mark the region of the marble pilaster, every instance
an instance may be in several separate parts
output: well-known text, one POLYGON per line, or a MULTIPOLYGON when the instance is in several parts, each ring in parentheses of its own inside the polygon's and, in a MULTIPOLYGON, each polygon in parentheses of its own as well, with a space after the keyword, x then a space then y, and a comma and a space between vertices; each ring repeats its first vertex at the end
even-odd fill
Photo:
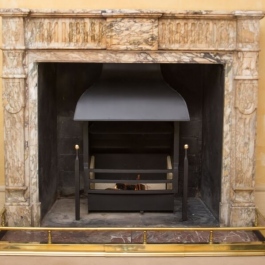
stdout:
POLYGON ((10 226, 26 226, 31 225, 31 212, 29 202, 29 190, 27 178, 25 176, 25 134, 24 125, 25 121, 24 117, 25 105, 25 82, 26 76, 24 66, 25 51, 24 34, 24 16, 28 13, 20 10, 8 15, 8 13, 3 16, 3 74, 2 78, 3 82, 3 88, 4 124, 5 171, 6 193, 6 197, 7 221, 10 226))
POLYGON ((238 12, 237 29, 237 51, 235 54, 235 72, 234 81, 235 97, 234 146, 234 175, 231 179, 231 209, 230 226, 249 226, 254 224, 255 214, 254 192, 255 182, 255 160, 256 130, 258 94, 258 68, 259 36, 259 21, 260 17, 256 16, 252 13, 242 13, 238 12))

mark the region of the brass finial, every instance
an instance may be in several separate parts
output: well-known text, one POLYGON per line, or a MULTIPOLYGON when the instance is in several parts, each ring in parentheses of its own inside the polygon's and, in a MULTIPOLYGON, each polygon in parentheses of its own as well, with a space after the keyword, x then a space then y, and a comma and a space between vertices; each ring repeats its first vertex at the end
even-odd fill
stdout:
POLYGON ((185 144, 184 147, 184 149, 188 149, 189 148, 188 144, 185 144))
POLYGON ((75 149, 78 150, 79 150, 79 145, 75 145, 75 149))

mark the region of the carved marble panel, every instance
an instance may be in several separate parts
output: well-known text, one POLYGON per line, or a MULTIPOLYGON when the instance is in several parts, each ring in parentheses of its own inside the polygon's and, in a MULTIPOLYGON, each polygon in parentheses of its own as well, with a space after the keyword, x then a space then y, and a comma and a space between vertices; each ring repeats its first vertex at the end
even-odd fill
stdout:
POLYGON ((52 19, 44 18, 36 18, 32 19, 28 19, 26 22, 26 32, 25 36, 26 42, 26 46, 29 48, 35 48, 33 49, 44 48, 48 49, 51 48, 78 48, 103 49, 106 47, 105 40, 105 19, 99 18, 71 18, 67 19, 59 18, 52 19))
MULTIPOLYGON (((258 93, 258 81, 256 80, 238 80, 236 83, 235 108, 236 107, 241 114, 245 115, 249 115, 251 114, 256 110, 258 101, 257 95, 258 93)), ((251 128, 254 129, 256 128, 251 128)))
POLYGON ((236 116, 236 123, 235 154, 235 171, 236 173, 234 186, 238 188, 254 188, 255 162, 255 137, 256 117, 256 113, 249 115, 244 115, 238 112, 236 116))
POLYGON ((258 76, 258 52, 239 52, 236 54, 235 67, 234 65, 236 78, 246 79, 247 78, 257 78, 258 76))
POLYGON ((247 20, 243 19, 239 19, 237 22, 237 42, 238 40, 237 46, 239 49, 246 50, 256 50, 256 52, 259 48, 259 33, 260 29, 259 20, 257 19, 251 19, 247 20))
POLYGON ((3 104, 6 111, 12 114, 19 113, 24 106, 24 79, 3 79, 3 104))
POLYGON ((255 162, 255 145, 256 123, 257 94, 258 85, 257 80, 241 80, 236 82, 236 91, 235 106, 237 110, 236 114, 235 127, 235 171, 236 173, 234 187, 237 188, 254 188, 255 162))
POLYGON ((158 19, 134 18, 107 18, 107 49, 110 50, 157 50, 158 46, 158 19))
POLYGON ((21 17, 4 17, 2 21, 3 27, 2 33, 3 39, 3 49, 24 49, 24 31, 23 18, 21 17))
POLYGON ((24 51, 12 50, 6 50, 4 51, 3 52, 3 76, 8 77, 10 76, 23 77, 25 76, 25 73, 23 65, 23 61, 24 51))
POLYGON ((3 79, 3 94, 4 116, 4 127, 5 155, 5 164, 6 186, 23 186, 24 184, 24 121, 24 114, 22 110, 24 106, 24 79, 3 79))
POLYGON ((5 154, 6 152, 5 163, 5 168, 6 186, 19 186, 24 185, 24 127, 23 129, 24 122, 23 111, 16 114, 11 114, 6 111, 5 114, 4 124, 5 128, 4 132, 5 154))
POLYGON ((235 35, 236 22, 232 20, 210 20, 202 19, 198 20, 194 19, 159 19, 159 48, 164 49, 204 49, 233 50, 236 46, 236 33, 235 35))

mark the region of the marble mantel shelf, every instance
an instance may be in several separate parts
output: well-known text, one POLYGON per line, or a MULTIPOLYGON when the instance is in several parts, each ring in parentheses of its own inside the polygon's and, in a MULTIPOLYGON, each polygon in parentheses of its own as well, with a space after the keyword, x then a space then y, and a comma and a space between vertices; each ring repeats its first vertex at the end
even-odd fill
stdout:
POLYGON ((200 18, 200 17, 212 19, 212 18, 219 19, 227 18, 229 19, 241 16, 257 17, 261 18, 265 15, 263 11, 245 11, 241 10, 233 11, 222 11, 200 10, 193 11, 191 10, 185 10, 181 11, 177 10, 161 10, 156 9, 152 10, 138 9, 133 10, 131 9, 104 9, 100 10, 78 9, 71 10, 41 9, 31 9, 16 8, 12 9, 0 9, 0 16, 18 16, 41 17, 79 17, 77 16, 83 17, 98 16, 107 17, 111 16, 116 17, 116 16, 133 17, 142 17, 146 16, 150 17, 155 16, 162 17, 162 16, 166 17, 191 18, 200 18))

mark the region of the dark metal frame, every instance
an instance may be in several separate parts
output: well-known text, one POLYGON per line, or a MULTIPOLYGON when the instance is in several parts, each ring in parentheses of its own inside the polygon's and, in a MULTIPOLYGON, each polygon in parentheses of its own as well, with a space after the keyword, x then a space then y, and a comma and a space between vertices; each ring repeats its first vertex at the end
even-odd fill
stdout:
MULTIPOLYGON (((175 195, 178 191, 179 152, 179 122, 174 122, 173 156, 172 169, 167 169, 163 170, 159 169, 94 169, 89 168, 90 163, 89 142, 89 123, 84 121, 83 128, 83 154, 84 160, 83 164, 84 168, 84 190, 88 197, 88 212, 93 211, 138 211, 142 212, 147 211, 174 211, 174 199, 175 195), (98 190, 90 188, 91 183, 117 183, 121 181, 120 179, 113 180, 101 179, 90 179, 89 175, 91 172, 96 173, 114 173, 118 174, 125 173, 173 173, 173 178, 169 180, 144 180, 145 183, 172 183, 172 190, 98 190)), ((80 220, 80 178, 79 167, 78 148, 76 152, 75 171, 75 196, 76 220, 80 220)), ((183 221, 187 220, 187 194, 188 172, 187 148, 185 148, 184 171, 183 201, 182 210, 183 221)), ((126 183, 131 184, 139 184, 144 181, 138 180, 126 180, 126 183)))
MULTIPOLYGON (((103 64, 102 72, 100 78, 88 89, 83 94, 78 100, 75 111, 74 120, 84 122, 83 129, 83 148, 84 170, 84 191, 88 198, 88 211, 174 211, 174 198, 178 190, 179 158, 179 121, 190 121, 189 114, 186 103, 182 96, 165 82, 161 73, 160 64, 103 64), (171 155, 172 161, 172 169, 168 170, 154 169, 90 169, 90 162, 89 122, 95 122, 113 121, 120 121, 132 122, 136 121, 147 122, 161 122, 169 121, 174 123, 173 146, 173 151, 171 155), (145 181, 139 179, 135 180, 124 181, 130 184, 134 184, 139 185, 143 182, 150 183, 163 183, 172 185, 172 189, 158 190, 95 190, 92 184, 97 183, 120 183, 123 178, 113 179, 109 180, 95 179, 90 179, 90 173, 104 173, 127 174, 131 173, 142 174, 154 173, 153 178, 145 181), (172 173, 172 180, 162 179, 158 181, 156 173, 172 173)), ((76 185, 76 199, 79 204, 79 189, 76 185)), ((184 198, 182 203, 187 204, 187 200, 184 198)), ((79 172, 76 172, 76 177, 80 178, 79 172)), ((80 171, 77 167, 75 171, 80 171)), ((186 172, 184 177, 187 178, 186 172)), ((184 204, 183 209, 186 209, 184 204)))

